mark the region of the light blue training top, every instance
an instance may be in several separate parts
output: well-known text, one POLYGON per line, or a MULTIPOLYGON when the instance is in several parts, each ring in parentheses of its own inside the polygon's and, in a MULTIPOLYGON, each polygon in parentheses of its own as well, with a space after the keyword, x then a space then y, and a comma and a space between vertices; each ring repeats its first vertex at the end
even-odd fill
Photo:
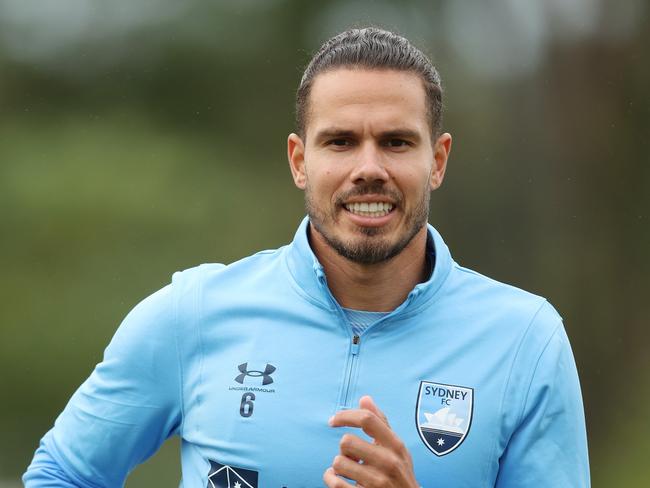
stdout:
POLYGON ((559 315, 545 299, 484 277, 455 263, 438 232, 428 227, 435 254, 434 270, 428 281, 416 285, 399 307, 368 326, 359 339, 350 328, 346 314, 330 293, 324 270, 309 247, 308 220, 304 220, 291 244, 277 250, 262 252, 227 266, 207 264, 175 274, 171 283, 141 302, 127 315, 91 376, 82 384, 44 438, 23 478, 26 487, 119 487, 135 466, 150 457, 169 436, 181 436, 182 487, 240 487, 291 488, 323 486, 322 476, 339 450, 341 435, 355 430, 329 428, 328 420, 337 410, 357 407, 360 396, 371 395, 411 454, 416 477, 422 487, 469 488, 581 488, 589 486, 588 456, 580 388, 571 349, 559 315))

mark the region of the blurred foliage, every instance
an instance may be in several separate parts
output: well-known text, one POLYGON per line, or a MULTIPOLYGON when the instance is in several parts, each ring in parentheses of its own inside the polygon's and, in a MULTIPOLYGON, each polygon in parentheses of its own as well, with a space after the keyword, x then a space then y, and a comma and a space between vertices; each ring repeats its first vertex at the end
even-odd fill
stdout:
MULTIPOLYGON (((446 127, 455 137, 446 184, 433 196, 431 222, 443 233, 457 261, 494 277, 548 297, 564 316, 582 378, 595 486, 645 487, 650 479, 644 456, 650 449, 646 401, 650 400, 649 330, 650 249, 650 122, 650 63, 646 62, 650 30, 644 1, 536 2, 369 1, 309 2, 283 0, 110 2, 0 0, 0 262, 2 266, 0 322, 0 433, 0 482, 19 478, 41 438, 78 384, 89 374, 122 317, 138 300, 167 283, 173 271, 209 261, 230 262, 260 249, 280 246, 290 240, 303 212, 301 194, 293 188, 286 163, 285 140, 292 127, 293 93, 310 54, 325 38, 353 24, 376 23, 402 32, 432 55, 446 82, 446 127)), ((132 474, 128 486, 177 485, 179 477, 177 440, 132 474)))

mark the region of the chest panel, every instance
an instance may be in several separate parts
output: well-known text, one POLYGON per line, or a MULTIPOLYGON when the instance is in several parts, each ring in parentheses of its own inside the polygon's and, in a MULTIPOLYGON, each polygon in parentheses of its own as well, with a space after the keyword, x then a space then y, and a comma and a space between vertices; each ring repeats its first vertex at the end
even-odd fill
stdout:
POLYGON ((339 407, 343 385, 349 384, 350 403, 355 406, 362 395, 370 394, 389 418, 391 426, 408 447, 413 458, 417 478, 424 487, 443 484, 446 488, 492 486, 497 470, 500 402, 506 375, 492 363, 477 364, 476 357, 468 362, 460 346, 448 341, 445 347, 430 334, 425 342, 419 335, 380 333, 363 336, 352 369, 350 338, 345 329, 293 327, 270 322, 245 335, 225 326, 220 334, 205 334, 203 360, 191 366, 200 380, 195 388, 187 392, 183 439, 197 458, 205 459, 204 468, 207 477, 212 462, 257 473, 259 487, 289 488, 322 486, 322 475, 337 453, 340 436, 352 429, 332 429, 326 423, 339 407), (444 401, 472 389, 472 405, 469 417, 461 420, 471 424, 460 444, 451 452, 439 456, 424 443, 417 418, 422 381, 432 385, 450 385, 449 392, 442 396, 427 399, 426 413, 433 415, 445 407, 444 401))

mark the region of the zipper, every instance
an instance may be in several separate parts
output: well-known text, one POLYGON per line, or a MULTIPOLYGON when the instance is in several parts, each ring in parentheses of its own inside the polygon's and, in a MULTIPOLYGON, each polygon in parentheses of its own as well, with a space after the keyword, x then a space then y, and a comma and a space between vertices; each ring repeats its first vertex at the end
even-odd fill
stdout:
POLYGON ((352 387, 352 381, 355 375, 359 352, 361 339, 360 336, 355 334, 352 338, 350 348, 349 365, 347 369, 348 370, 344 380, 343 395, 341 403, 341 407, 345 410, 353 407, 349 404, 350 400, 350 395, 352 387))
MULTIPOLYGON (((337 402, 336 410, 343 409, 348 409, 352 407, 348 404, 350 400, 350 396, 352 388, 352 381, 356 368, 360 347, 360 335, 353 334, 351 338, 343 383, 337 402)), ((324 271, 320 265, 315 265, 314 269, 321 285, 325 290, 338 315, 340 321, 350 334, 352 329, 350 328, 344 312, 334 297, 329 289, 324 271)))
MULTIPOLYGON (((354 408, 349 404, 353 388, 353 380, 356 374, 361 343, 361 337, 355 333, 351 337, 344 381, 336 410, 354 408)), ((347 320, 345 313, 332 294, 327 285, 327 281, 323 269, 318 263, 314 268, 319 281, 325 290, 331 302, 334 306, 341 322, 351 334, 352 331, 347 320)), ((388 315, 380 319, 365 330, 364 333, 387 319, 395 313, 401 311, 411 300, 418 292, 411 292, 404 303, 388 315)), ((415 290, 418 290, 417 284, 415 290)))

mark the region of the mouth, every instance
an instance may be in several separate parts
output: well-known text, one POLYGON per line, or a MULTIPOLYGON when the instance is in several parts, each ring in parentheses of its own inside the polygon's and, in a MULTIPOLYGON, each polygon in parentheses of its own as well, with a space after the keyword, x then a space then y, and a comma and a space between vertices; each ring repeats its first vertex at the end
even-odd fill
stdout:
POLYGON ((394 206, 392 203, 376 201, 378 202, 355 202, 345 203, 344 207, 348 212, 361 217, 369 217, 374 218, 385 217, 393 210, 394 206))

